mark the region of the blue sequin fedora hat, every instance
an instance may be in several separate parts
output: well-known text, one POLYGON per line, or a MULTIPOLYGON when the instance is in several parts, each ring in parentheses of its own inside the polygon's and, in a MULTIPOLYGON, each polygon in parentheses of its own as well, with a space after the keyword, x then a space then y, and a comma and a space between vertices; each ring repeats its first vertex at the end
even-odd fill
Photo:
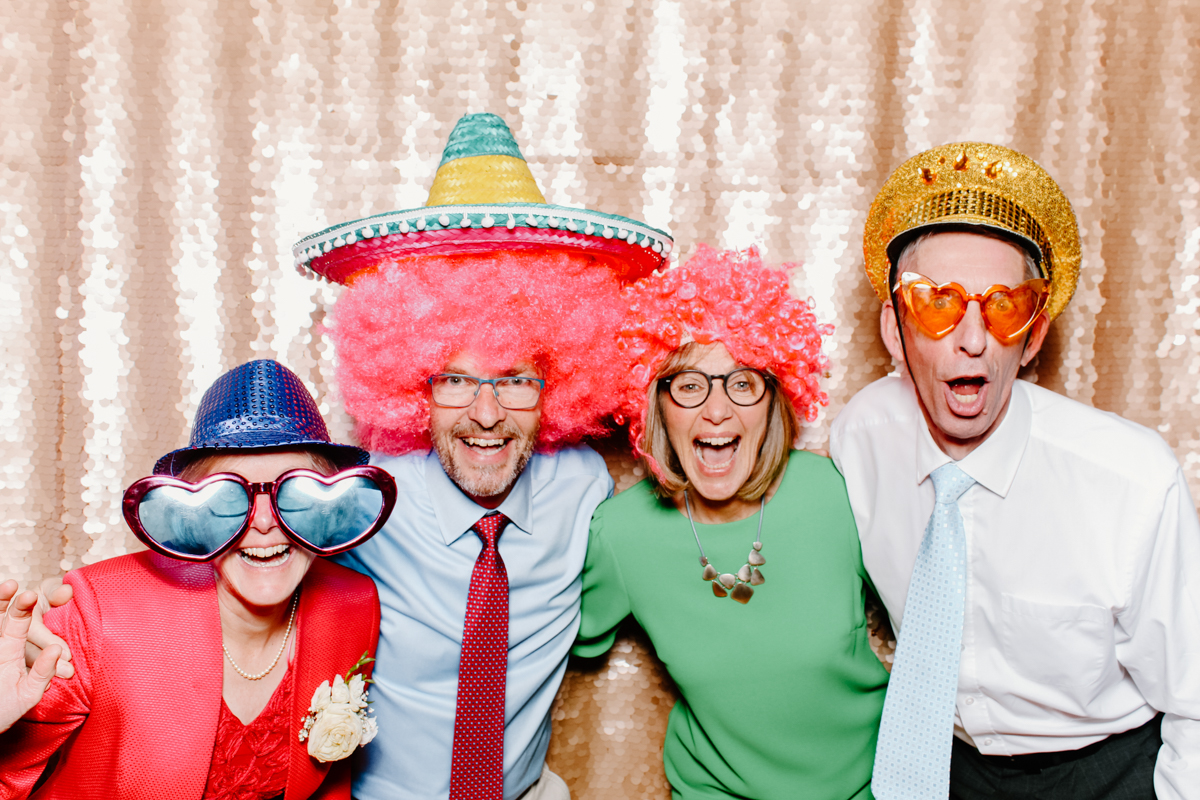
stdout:
POLYGON ((217 451, 314 446, 341 468, 366 464, 369 460, 369 453, 361 448, 332 442, 325 423, 314 400, 297 376, 281 364, 271 360, 255 360, 237 367, 221 376, 204 394, 194 420, 189 445, 171 452, 159 459, 154 468, 154 474, 176 475, 193 459, 217 451))

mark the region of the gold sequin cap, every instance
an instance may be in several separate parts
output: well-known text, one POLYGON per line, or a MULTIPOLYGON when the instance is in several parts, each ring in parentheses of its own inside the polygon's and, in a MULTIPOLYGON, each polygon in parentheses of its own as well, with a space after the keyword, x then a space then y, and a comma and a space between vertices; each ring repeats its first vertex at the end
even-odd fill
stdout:
POLYGON ((1077 285, 1080 258, 1080 242, 1076 218, 1067 198, 1047 172, 1033 160, 1013 150, 997 145, 967 142, 947 144, 914 156, 893 172, 872 204, 865 227, 863 244, 866 271, 878 297, 885 302, 890 295, 889 272, 904 245, 918 234, 945 225, 984 226, 1017 238, 1037 256, 1043 273, 1052 280, 1047 311, 1052 320, 1067 306, 1077 285))

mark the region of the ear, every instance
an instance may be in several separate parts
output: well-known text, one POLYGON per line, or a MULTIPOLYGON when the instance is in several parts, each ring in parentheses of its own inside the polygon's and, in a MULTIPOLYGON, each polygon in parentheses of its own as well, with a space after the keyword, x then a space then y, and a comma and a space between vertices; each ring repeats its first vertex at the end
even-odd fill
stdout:
POLYGON ((1047 334, 1050 322, 1047 313, 1042 313, 1031 325, 1020 363, 1022 367, 1028 365, 1039 352, 1047 334))
POLYGON ((881 335, 886 348, 894 360, 901 365, 906 366, 905 354, 898 327, 892 299, 888 299, 881 308, 880 323, 881 335))

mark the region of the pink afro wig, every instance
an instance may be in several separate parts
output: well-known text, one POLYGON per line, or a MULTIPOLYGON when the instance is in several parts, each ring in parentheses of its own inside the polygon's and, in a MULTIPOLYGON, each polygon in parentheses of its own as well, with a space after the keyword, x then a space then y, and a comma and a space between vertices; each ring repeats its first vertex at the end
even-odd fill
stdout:
POLYGON ((623 316, 619 282, 612 268, 590 256, 545 250, 479 254, 413 256, 385 260, 357 276, 336 303, 332 336, 339 360, 338 380, 347 411, 356 418, 359 439, 368 450, 397 454, 431 447, 427 379, 441 371, 457 354, 470 353, 487 371, 499 374, 521 361, 533 361, 546 381, 538 448, 547 451, 609 432, 624 378, 614 344, 623 316))
POLYGON ((635 451, 654 465, 651 457, 642 447, 647 410, 647 389, 671 353, 692 340, 700 344, 722 343, 736 361, 774 376, 799 417, 811 422, 816 419, 818 405, 828 405, 828 398, 818 383, 829 363, 822 349, 822 336, 831 335, 834 326, 818 323, 808 302, 797 300, 789 292, 787 271, 796 265, 785 264, 779 270, 766 267, 755 247, 743 252, 715 250, 702 244, 685 265, 646 277, 622 292, 628 315, 617 340, 630 372, 620 413, 629 420, 629 435, 635 451))

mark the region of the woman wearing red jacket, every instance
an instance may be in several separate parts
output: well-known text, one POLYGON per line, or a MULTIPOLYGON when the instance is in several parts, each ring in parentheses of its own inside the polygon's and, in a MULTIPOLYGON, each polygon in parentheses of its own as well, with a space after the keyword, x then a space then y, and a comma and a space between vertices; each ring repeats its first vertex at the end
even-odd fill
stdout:
POLYGON ((317 558, 355 547, 381 527, 395 502, 395 486, 388 474, 366 464, 366 451, 332 443, 313 400, 296 376, 274 361, 254 361, 226 373, 204 394, 188 446, 160 458, 151 477, 135 482, 124 495, 125 519, 150 551, 110 559, 67 573, 74 600, 45 614, 45 624, 65 640, 73 655, 74 678, 54 680, 39 704, 0 738, 0 796, 46 798, 178 798, 248 800, 350 797, 349 754, 375 736, 375 721, 367 716, 363 681, 378 637, 379 601, 371 579, 317 558))

